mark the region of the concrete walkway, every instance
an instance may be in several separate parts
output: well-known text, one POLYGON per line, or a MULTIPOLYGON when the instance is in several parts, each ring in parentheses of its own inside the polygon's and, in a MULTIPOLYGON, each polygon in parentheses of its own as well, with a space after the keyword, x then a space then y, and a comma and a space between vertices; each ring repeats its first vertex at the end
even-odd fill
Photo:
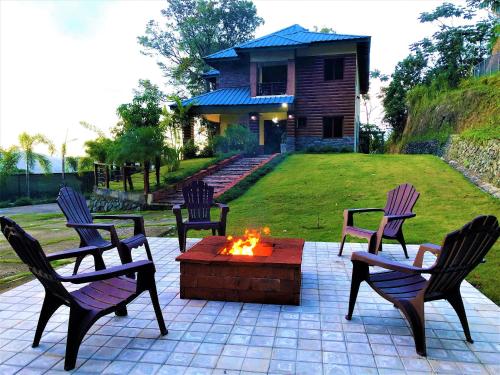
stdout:
POLYGON ((6 215, 29 214, 52 213, 60 213, 61 211, 56 203, 49 203, 47 204, 39 204, 35 205, 21 206, 5 208, 0 209, 0 215, 6 215))
MULTIPOLYGON (((401 313, 364 283, 361 288, 352 321, 345 320, 349 295, 352 266, 350 259, 351 252, 366 250, 365 244, 346 244, 343 257, 337 257, 338 243, 306 242, 303 255, 301 306, 270 305, 179 299, 179 263, 174 260, 179 253, 177 238, 149 238, 157 270, 156 279, 160 302, 169 331, 168 335, 161 338, 147 292, 128 306, 128 316, 122 317, 111 315, 101 318, 87 334, 79 352, 75 374, 207 374, 222 375, 279 374, 322 375, 363 374, 500 374, 500 308, 467 282, 463 282, 461 289, 474 343, 466 342, 459 320, 451 306, 445 301, 426 302, 427 358, 416 354, 411 330, 401 313)), ((38 349, 31 346, 44 293, 42 285, 35 280, 0 294, 0 374, 62 374, 67 330, 68 308, 62 306, 49 322, 38 349)), ((385 244, 382 256, 407 263, 400 246, 385 244)), ((104 258, 108 266, 120 261, 115 251, 107 251, 104 258)), ((92 271, 92 263, 87 256, 79 272, 92 271)), ((145 259, 144 251, 138 249, 133 252, 134 259, 145 259)), ((71 274, 72 264, 58 269, 61 274, 71 274)), ((417 246, 408 246, 411 260, 415 257, 417 246)), ((431 264, 436 258, 426 256, 425 265, 431 264)), ((198 241, 190 239, 188 248, 198 241)))

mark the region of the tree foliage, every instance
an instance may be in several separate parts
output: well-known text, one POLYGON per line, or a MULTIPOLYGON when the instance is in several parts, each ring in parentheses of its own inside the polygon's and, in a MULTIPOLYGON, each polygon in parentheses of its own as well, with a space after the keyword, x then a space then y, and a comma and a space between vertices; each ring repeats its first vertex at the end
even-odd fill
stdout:
POLYGON ((186 87, 193 95, 203 92, 203 81, 200 74, 208 68, 202 58, 210 54, 248 40, 252 38, 257 27, 263 23, 263 19, 257 16, 256 6, 250 0, 167 0, 168 7, 162 10, 161 14, 164 19, 162 23, 154 20, 149 21, 146 27, 145 35, 138 37, 138 41, 143 47, 142 52, 146 55, 156 57, 158 65, 175 86, 186 87))
POLYGON ((17 165, 21 157, 18 147, 13 146, 7 149, 0 149, 0 184, 5 183, 7 176, 15 174, 19 172, 17 165))
POLYGON ((435 23, 439 29, 430 37, 425 38, 411 45, 411 54, 397 64, 390 83, 383 91, 384 96, 383 101, 385 112, 384 120, 393 128, 393 138, 398 139, 401 135, 405 126, 408 114, 407 103, 407 92, 417 85, 423 84, 441 89, 457 87, 461 79, 469 76, 473 67, 487 56, 490 50, 491 42, 495 37, 494 26, 497 20, 491 14, 478 20, 476 13, 479 7, 490 7, 495 10, 495 1, 481 0, 469 0, 466 7, 445 2, 430 12, 424 12, 420 14, 419 19, 421 23, 435 23))

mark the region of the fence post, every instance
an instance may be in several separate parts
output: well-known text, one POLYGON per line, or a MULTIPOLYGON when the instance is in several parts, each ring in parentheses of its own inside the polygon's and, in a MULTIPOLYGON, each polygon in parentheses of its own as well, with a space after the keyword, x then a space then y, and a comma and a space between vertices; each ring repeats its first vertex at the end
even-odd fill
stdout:
POLYGON ((110 172, 109 165, 106 165, 105 168, 105 180, 106 188, 109 189, 110 183, 110 172))
POLYGON ((127 189, 127 184, 126 167, 124 166, 121 167, 122 171, 123 187, 123 188, 126 193, 127 189))
POLYGON ((97 163, 94 163, 94 186, 97 187, 98 187, 98 168, 97 163))

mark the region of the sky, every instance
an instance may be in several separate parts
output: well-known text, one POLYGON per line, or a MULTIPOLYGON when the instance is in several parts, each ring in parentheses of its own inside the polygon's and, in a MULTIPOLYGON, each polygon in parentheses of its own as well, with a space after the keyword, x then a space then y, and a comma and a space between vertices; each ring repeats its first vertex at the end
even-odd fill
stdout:
MULTIPOLYGON (((96 136, 79 125, 79 121, 86 121, 106 131, 117 122, 116 107, 132 100, 132 91, 137 85, 139 79, 148 79, 157 84, 166 92, 170 91, 165 78, 153 58, 141 54, 137 36, 144 34, 145 24, 151 19, 161 20, 160 10, 166 6, 166 1, 103 0, 99 1, 86 0, 30 1, 0 0, 0 147, 16 144, 18 135, 24 131, 31 133, 41 132, 50 138, 58 148, 67 139, 69 155, 83 155, 83 142, 96 136)), ((397 62, 408 55, 410 44, 436 31, 434 26, 417 22, 418 13, 431 10, 443 2, 432 0, 353 0, 349 1, 331 0, 315 1, 309 0, 254 0, 259 14, 266 22, 255 31, 258 37, 296 23, 307 28, 329 26, 339 33, 372 36, 370 69, 377 69, 390 74, 397 62)), ((380 108, 375 108, 374 117, 380 117, 380 108)), ((372 95, 377 93, 379 87, 373 87, 372 95)), ((41 146, 38 152, 47 152, 41 146)))

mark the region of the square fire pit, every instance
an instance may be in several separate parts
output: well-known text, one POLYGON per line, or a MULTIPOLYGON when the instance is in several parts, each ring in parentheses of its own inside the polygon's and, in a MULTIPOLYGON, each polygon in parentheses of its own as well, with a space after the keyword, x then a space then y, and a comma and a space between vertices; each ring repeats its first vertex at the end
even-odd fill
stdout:
POLYGON ((199 299, 274 304, 283 304, 300 305, 300 299, 302 253, 305 240, 299 239, 265 238, 258 244, 254 255, 223 255, 219 253, 228 245, 228 240, 221 236, 212 236, 205 238, 186 252, 176 258, 180 263, 180 297, 186 299, 199 299))

